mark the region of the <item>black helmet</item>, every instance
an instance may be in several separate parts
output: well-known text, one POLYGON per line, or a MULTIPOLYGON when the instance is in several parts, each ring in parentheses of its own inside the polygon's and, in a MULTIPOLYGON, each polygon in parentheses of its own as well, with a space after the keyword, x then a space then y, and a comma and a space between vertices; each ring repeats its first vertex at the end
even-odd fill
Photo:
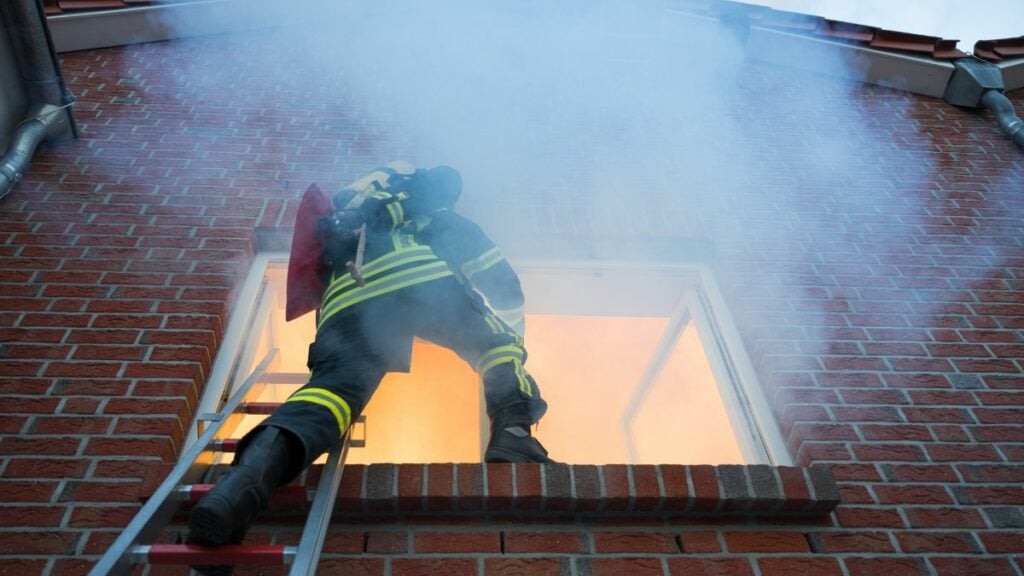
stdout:
POLYGON ((422 175, 418 174, 417 187, 436 200, 434 201, 446 208, 452 208, 458 200, 462 191, 462 179, 460 173, 451 166, 440 165, 423 172, 422 175))

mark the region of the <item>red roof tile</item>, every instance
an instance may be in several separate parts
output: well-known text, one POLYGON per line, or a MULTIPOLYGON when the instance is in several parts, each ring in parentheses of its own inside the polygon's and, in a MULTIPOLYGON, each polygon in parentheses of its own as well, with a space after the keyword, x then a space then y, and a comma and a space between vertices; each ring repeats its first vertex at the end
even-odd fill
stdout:
POLYGON ((974 53, 977 56, 986 60, 997 62, 1009 58, 1024 57, 1024 36, 1014 38, 987 40, 980 41, 975 44, 974 53))
POLYGON ((685 12, 731 20, 743 19, 756 26, 865 46, 880 50, 906 52, 941 60, 946 60, 967 57, 966 53, 956 49, 956 41, 932 36, 893 31, 805 14, 775 10, 765 7, 729 1, 701 0, 683 0, 677 4, 685 12))

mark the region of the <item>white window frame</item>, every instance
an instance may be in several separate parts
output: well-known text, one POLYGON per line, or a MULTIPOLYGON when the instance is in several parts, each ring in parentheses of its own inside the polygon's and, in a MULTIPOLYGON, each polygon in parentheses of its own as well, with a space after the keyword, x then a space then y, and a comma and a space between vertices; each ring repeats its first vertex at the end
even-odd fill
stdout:
MULTIPOLYGON (((710 269, 705 264, 659 264, 580 260, 566 261, 538 260, 513 260, 513 265, 522 275, 539 274, 581 274, 602 277, 609 275, 642 278, 646 283, 659 278, 684 279, 687 287, 679 297, 663 334, 630 406, 626 407, 620 420, 624 434, 631 438, 630 413, 635 413, 684 328, 691 322, 696 328, 742 454, 747 464, 793 465, 793 461, 752 364, 742 344, 742 340, 710 269)), ((268 323, 273 288, 264 278, 269 267, 287 266, 288 254, 276 253, 258 253, 235 303, 227 328, 197 409, 197 415, 215 413, 226 390, 232 390, 249 375, 239 368, 252 365, 254 351, 249 344, 254 327, 268 323)), ((198 436, 197 420, 192 425, 186 438, 187 445, 194 443, 198 436)), ((528 294, 526 312, 531 313, 530 299, 528 294)), ((635 458, 636 451, 630 439, 631 450, 635 458)), ((481 430, 482 441, 486 441, 486 432, 481 430)))

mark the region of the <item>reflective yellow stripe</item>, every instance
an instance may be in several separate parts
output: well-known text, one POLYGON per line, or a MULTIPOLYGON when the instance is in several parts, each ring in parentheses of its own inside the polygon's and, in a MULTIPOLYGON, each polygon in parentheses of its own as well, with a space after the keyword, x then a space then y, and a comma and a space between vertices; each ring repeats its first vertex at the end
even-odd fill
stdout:
POLYGON ((523 366, 520 362, 514 362, 514 368, 515 374, 519 382, 519 388, 527 397, 533 397, 532 388, 526 375, 523 366))
POLYGON ((523 349, 521 347, 513 345, 505 345, 488 350, 477 362, 475 366, 476 372, 482 376, 490 369, 496 365, 504 362, 515 361, 522 363, 525 357, 523 349))
POLYGON ((462 273, 466 278, 470 278, 475 275, 480 273, 501 261, 503 257, 496 246, 478 257, 464 263, 461 268, 462 273))
POLYGON ((404 221, 404 215, 403 208, 399 202, 393 202, 386 205, 387 210, 392 220, 392 228, 396 227, 404 221))
POLYGON ((320 320, 318 324, 318 330, 331 317, 342 310, 371 298, 417 284, 453 275, 444 261, 435 261, 424 265, 394 273, 378 279, 363 286, 342 294, 328 305, 323 307, 320 320))
POLYGON ((351 411, 349 406, 345 400, 328 390, 321 388, 308 388, 301 389, 288 398, 285 403, 294 402, 307 402, 319 405, 328 409, 334 416, 339 426, 340 433, 344 434, 351 419, 351 411))
MULTIPOLYGON (((409 248, 396 250, 380 257, 362 266, 361 271, 364 278, 389 269, 417 261, 436 260, 436 256, 428 246, 413 246, 409 248)), ((338 292, 356 284, 355 279, 347 273, 334 279, 326 291, 323 300, 325 304, 335 296, 338 292)))

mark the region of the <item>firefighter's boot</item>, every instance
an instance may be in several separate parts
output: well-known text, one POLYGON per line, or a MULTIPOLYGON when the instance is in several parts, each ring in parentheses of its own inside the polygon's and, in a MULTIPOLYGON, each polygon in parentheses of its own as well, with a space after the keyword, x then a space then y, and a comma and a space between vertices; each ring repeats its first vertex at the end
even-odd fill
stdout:
POLYGON ((548 457, 548 453, 538 440, 531 435, 530 428, 533 422, 527 403, 521 403, 504 408, 495 412, 491 419, 491 433, 489 442, 484 455, 485 462, 531 462, 550 463, 555 462, 548 457))
MULTIPOLYGON (((282 483, 289 465, 289 443, 285 431, 273 426, 269 426, 256 433, 237 457, 229 471, 220 478, 216 485, 193 509, 190 516, 187 543, 211 546, 241 543, 256 515, 267 505, 271 493, 282 483)), ((201 573, 210 575, 231 574, 230 566, 196 566, 201 573)))

